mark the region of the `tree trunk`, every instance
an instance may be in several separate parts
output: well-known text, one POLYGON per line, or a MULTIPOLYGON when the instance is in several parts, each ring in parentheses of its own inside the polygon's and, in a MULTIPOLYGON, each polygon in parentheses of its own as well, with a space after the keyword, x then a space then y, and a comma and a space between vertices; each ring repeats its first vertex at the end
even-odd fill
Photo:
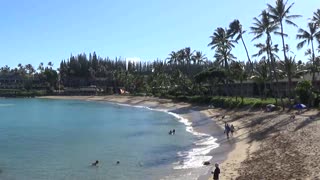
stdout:
POLYGON ((313 40, 311 40, 312 50, 312 85, 315 86, 315 56, 314 49, 313 40))
POLYGON ((280 97, 281 104, 284 111, 285 108, 282 95, 280 95, 279 85, 278 76, 276 72, 275 63, 275 61, 272 55, 271 59, 272 58, 271 62, 272 61, 271 65, 272 64, 273 69, 276 81, 277 96, 280 97))
POLYGON ((251 73, 253 73, 253 64, 250 59, 248 51, 242 36, 241 34, 241 39, 246 52, 247 57, 249 62, 251 66, 251 73))
POLYGON ((266 85, 266 81, 264 79, 264 99, 266 100, 267 97, 266 92, 267 88, 266 85))
MULTIPOLYGON (((283 26, 282 19, 280 20, 281 32, 282 42, 283 46, 284 60, 286 62, 287 62, 286 51, 284 39, 283 30, 283 26)), ((284 108, 284 104, 283 101, 282 96, 280 97, 283 108, 284 111, 285 106, 284 108)))
POLYGON ((269 72, 271 77, 270 80, 270 88, 272 92, 272 94, 274 97, 275 98, 276 104, 278 104, 278 100, 276 95, 274 95, 274 87, 272 73, 273 66, 271 49, 270 40, 271 39, 270 34, 266 35, 268 36, 267 39, 267 50, 268 62, 267 62, 269 65, 269 72))
POLYGON ((286 52, 284 39, 283 32, 283 28, 282 19, 280 22, 281 30, 281 34, 283 47, 284 59, 285 62, 287 62, 286 52))
POLYGON ((243 103, 243 82, 244 81, 240 80, 241 85, 240 90, 241 103, 243 103))
POLYGON ((288 94, 290 95, 288 95, 290 99, 292 98, 293 94, 291 89, 292 85, 292 79, 291 74, 288 74, 288 94))

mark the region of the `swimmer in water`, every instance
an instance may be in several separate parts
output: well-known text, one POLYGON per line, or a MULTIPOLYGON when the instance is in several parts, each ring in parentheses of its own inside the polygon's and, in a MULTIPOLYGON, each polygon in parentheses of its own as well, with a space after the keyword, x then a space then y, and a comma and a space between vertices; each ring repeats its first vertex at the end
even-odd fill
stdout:
POLYGON ((97 166, 99 162, 97 159, 93 164, 92 162, 92 166, 97 166))

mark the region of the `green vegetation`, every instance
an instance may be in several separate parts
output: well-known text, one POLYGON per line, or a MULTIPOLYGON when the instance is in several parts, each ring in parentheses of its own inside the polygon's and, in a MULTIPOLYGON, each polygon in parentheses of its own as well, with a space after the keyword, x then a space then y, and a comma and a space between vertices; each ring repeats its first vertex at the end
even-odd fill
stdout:
POLYGON ((0 98, 1 96, 4 97, 33 97, 47 95, 47 92, 43 90, 31 90, 29 91, 21 89, 0 89, 0 98))
POLYGON ((312 92, 312 83, 311 85, 310 81, 302 81, 298 83, 295 90, 297 95, 297 97, 301 103, 308 104, 310 104, 312 99, 314 98, 314 96, 312 92))
POLYGON ((208 97, 202 96, 177 96, 179 97, 177 97, 169 96, 164 98, 169 98, 178 101, 186 102, 194 104, 198 104, 203 105, 203 104, 208 105, 208 104, 214 107, 227 108, 236 108, 245 107, 260 108, 264 108, 269 104, 275 104, 275 100, 272 98, 270 98, 262 100, 258 98, 243 98, 243 100, 236 100, 235 98, 231 97, 219 97, 213 96, 215 97, 206 96, 208 97))
POLYGON ((0 68, 0 89, 17 89, 1 91, 0 95, 37 94, 41 89, 41 93, 53 94, 60 92, 64 93, 73 88, 72 94, 77 94, 76 90, 85 91, 86 87, 91 87, 90 93, 102 95, 106 94, 119 93, 119 88, 133 95, 150 95, 195 103, 204 103, 222 107, 233 107, 248 106, 259 107, 269 104, 278 104, 284 108, 296 103, 301 102, 318 107, 320 87, 316 76, 320 71, 320 22, 320 9, 314 12, 308 23, 308 29, 298 28, 294 21, 299 15, 292 14, 290 10, 295 5, 283 0, 276 0, 274 4, 267 4, 266 9, 254 18, 252 26, 248 28, 253 37, 254 46, 258 48, 258 52, 249 52, 247 48, 250 44, 242 37, 247 31, 237 19, 225 24, 228 27, 217 27, 208 41, 208 46, 216 53, 211 61, 202 52, 188 47, 173 51, 169 54, 167 59, 163 60, 140 62, 134 62, 119 58, 112 59, 99 57, 96 53, 72 55, 68 59, 62 60, 58 69, 54 71, 53 64, 49 62, 46 68, 42 62, 36 70, 31 64, 23 65, 19 64, 18 67, 12 69, 7 66, 0 68), (306 59, 296 60, 292 48, 300 49, 306 45, 310 47, 305 54, 306 59), (245 61, 239 60, 233 52, 234 46, 242 45, 247 57, 245 61), (297 34, 286 34, 286 25, 297 27, 297 34), (287 37, 300 39, 298 44, 289 46, 286 42, 287 37), (297 83, 302 76, 311 82, 307 89, 304 82, 297 83), (275 44, 273 39, 278 35, 281 39, 281 45, 275 44), (98 93, 94 92, 97 88, 98 93))

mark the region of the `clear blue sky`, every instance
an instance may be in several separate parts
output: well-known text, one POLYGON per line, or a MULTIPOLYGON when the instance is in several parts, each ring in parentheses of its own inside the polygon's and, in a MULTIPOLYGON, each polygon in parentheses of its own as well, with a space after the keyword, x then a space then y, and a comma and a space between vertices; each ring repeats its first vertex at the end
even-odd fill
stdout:
MULTIPOLYGON (((56 68, 62 59, 66 59, 72 54, 95 52, 102 57, 114 57, 119 56, 127 58, 137 57, 143 60, 165 59, 172 50, 177 50, 189 46, 193 49, 203 51, 211 60, 214 54, 207 45, 210 41, 209 37, 217 27, 227 27, 233 19, 239 19, 245 29, 249 29, 252 24, 253 17, 258 16, 262 9, 266 9, 266 3, 274 4, 274 0, 226 0, 222 1, 210 0, 119 0, 115 1, 107 0, 32 0, 26 1, 18 0, 0 0, 0 66, 8 65, 13 68, 19 63, 25 64, 30 63, 37 67, 40 62, 52 61, 56 68)), ((295 21, 299 26, 306 28, 307 20, 320 5, 319 0, 290 0, 296 3, 291 13, 303 15, 303 17, 295 21)), ((299 59, 303 58, 304 50, 297 51, 295 47, 297 43, 295 37, 297 29, 286 26, 285 30, 290 36, 286 41, 296 53, 299 59)), ((240 60, 246 60, 245 51, 240 43, 233 52, 240 60)), ((252 35, 248 34, 244 37, 247 42, 250 54, 257 52, 251 41, 252 35)))

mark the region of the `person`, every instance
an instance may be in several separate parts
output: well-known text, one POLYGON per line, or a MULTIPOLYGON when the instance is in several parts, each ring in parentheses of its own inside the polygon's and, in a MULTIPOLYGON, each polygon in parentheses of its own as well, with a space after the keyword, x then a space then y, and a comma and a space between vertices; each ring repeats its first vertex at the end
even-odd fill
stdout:
POLYGON ((173 129, 172 133, 174 136, 175 132, 175 129, 173 129))
POLYGON ((228 139, 229 139, 230 128, 229 123, 228 125, 225 121, 225 129, 224 133, 226 134, 228 139))
POLYGON ((172 130, 170 130, 169 133, 169 135, 172 135, 172 130))
POLYGON ((232 123, 230 127, 231 136, 233 136, 234 130, 235 132, 235 128, 232 123))
POLYGON ((218 163, 216 163, 215 166, 216 167, 214 171, 215 172, 211 172, 213 175, 213 180, 219 180, 220 169, 218 163))
POLYGON ((120 161, 117 161, 116 164, 119 165, 120 163, 120 161))
POLYGON ((99 162, 97 159, 93 164, 92 162, 92 166, 97 166, 99 162))

